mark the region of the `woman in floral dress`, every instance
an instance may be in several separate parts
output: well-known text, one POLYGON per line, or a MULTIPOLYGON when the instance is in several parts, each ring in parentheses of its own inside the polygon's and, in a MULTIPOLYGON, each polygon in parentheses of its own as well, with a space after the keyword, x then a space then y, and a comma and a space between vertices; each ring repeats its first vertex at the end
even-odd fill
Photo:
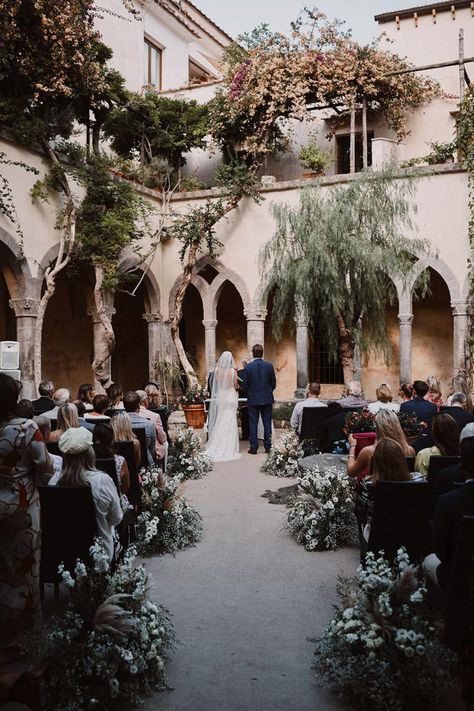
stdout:
POLYGON ((17 384, 10 376, 0 373, 0 645, 16 642, 24 631, 36 629, 41 623, 41 613, 39 589, 40 540, 40 503, 36 484, 45 471, 48 461, 47 451, 37 425, 33 420, 13 416, 18 396, 17 384))

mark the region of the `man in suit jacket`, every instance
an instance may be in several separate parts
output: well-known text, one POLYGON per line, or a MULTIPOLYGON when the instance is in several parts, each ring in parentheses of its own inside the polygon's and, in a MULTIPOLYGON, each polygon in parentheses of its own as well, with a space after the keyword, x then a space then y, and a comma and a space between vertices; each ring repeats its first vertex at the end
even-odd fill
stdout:
POLYGON ((40 397, 32 401, 35 416, 51 410, 56 406, 53 400, 54 386, 51 381, 41 381, 38 388, 40 397))
POLYGON ((474 415, 465 409, 467 400, 466 395, 462 392, 457 392, 452 395, 451 400, 451 406, 442 407, 442 413, 451 415, 458 425, 460 433, 463 429, 468 424, 474 422, 474 415))
POLYGON ((147 456, 148 464, 151 468, 155 463, 156 438, 155 427, 151 421, 140 416, 140 397, 136 391, 128 391, 124 396, 123 401, 125 410, 130 418, 132 429, 144 429, 146 438, 147 450, 147 456))
POLYGON ((437 409, 436 405, 427 400, 424 399, 429 389, 428 384, 424 381, 416 380, 413 384, 413 388, 416 394, 412 399, 404 402, 400 406, 400 412, 407 412, 415 415, 420 422, 426 422, 430 431, 431 428, 431 422, 433 418, 437 413, 437 409))
POLYGON ((465 482, 462 486, 440 496, 437 501, 434 519, 434 554, 430 554, 423 562, 424 570, 431 579, 438 583, 443 590, 448 588, 458 540, 461 520, 464 515, 474 516, 474 437, 466 437, 461 443, 461 466, 466 476, 465 482))
POLYGON ((274 401, 273 392, 276 386, 276 378, 273 365, 263 360, 263 346, 257 344, 252 348, 253 361, 244 368, 242 383, 243 390, 247 392, 247 400, 249 420, 249 432, 250 454, 256 454, 258 449, 257 427, 260 414, 262 417, 264 432, 264 443, 265 451, 269 453, 271 446, 271 429, 272 407, 274 401))

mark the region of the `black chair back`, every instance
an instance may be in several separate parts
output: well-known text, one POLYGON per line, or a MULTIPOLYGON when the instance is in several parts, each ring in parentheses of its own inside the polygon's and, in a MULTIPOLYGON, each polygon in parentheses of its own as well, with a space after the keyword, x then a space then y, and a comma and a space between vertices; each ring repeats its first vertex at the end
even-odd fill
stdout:
POLYGON ((46 442, 46 447, 49 453, 52 454, 61 456, 61 453, 59 449, 59 445, 58 442, 46 442))
POLYGON ((149 411, 160 415, 161 420, 163 428, 166 434, 168 434, 168 420, 170 413, 167 407, 162 405, 158 407, 148 407, 149 411))
POLYGON ((63 486, 38 486, 41 505, 42 536, 41 545, 40 583, 59 583, 58 569, 59 563, 64 563, 66 569, 72 571, 78 558, 86 562, 89 558, 89 549, 92 544, 97 533, 96 515, 90 486, 77 487, 63 486))
POLYGON ((461 522, 452 572, 447 595, 445 613, 445 640, 448 645, 461 651, 474 624, 474 516, 464 516, 461 522))
POLYGON ((458 456, 432 455, 429 460, 429 464, 427 477, 428 483, 442 470, 455 464, 460 463, 460 457, 458 456))
POLYGON ((117 474, 115 458, 111 457, 109 458, 96 458, 96 469, 100 471, 104 472, 110 476, 113 480, 119 494, 120 494, 120 486, 117 474))
POLYGON ((128 499, 135 509, 139 511, 141 507, 141 487, 139 479, 139 474, 135 459, 135 449, 132 441, 115 441, 114 446, 116 453, 124 457, 128 467, 130 479, 130 488, 127 494, 128 499))
POLYGON ((57 428, 57 419, 50 419, 50 421, 51 431, 55 431, 57 428))
POLYGON ((132 431, 140 442, 141 454, 140 467, 146 468, 149 466, 148 461, 147 450, 148 452, 146 437, 146 433, 145 428, 136 427, 132 427, 132 431))
POLYGON ((302 413, 302 418, 300 432, 299 436, 301 440, 312 440, 319 449, 321 448, 321 443, 323 424, 328 418, 330 413, 327 407, 304 407, 302 413))
POLYGON ((374 496, 373 513, 368 544, 369 551, 377 552, 383 550, 388 560, 393 560, 399 547, 405 546, 411 561, 419 561, 432 551, 432 537, 430 525, 430 488, 427 482, 377 482, 374 488, 374 496))
POLYGON ((416 457, 414 456, 407 456, 406 459, 409 472, 414 472, 415 470, 415 461, 416 457))

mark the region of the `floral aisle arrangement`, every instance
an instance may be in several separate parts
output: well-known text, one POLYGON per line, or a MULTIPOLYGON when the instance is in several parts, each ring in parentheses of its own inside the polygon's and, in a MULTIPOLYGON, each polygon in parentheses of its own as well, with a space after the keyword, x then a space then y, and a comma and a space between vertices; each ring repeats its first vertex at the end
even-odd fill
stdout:
POLYGON ((413 439, 417 437, 420 433, 422 429, 421 425, 417 417, 411 413, 403 412, 398 412, 398 417, 400 424, 405 435, 409 439, 413 439))
POLYGON ((348 412, 345 418, 345 422, 344 433, 349 434, 375 432, 375 416, 367 408, 360 411, 354 411, 348 412))
POLYGON ((143 511, 139 516, 137 522, 137 549, 139 554, 145 556, 177 551, 198 542, 202 536, 202 519, 198 511, 191 506, 183 496, 182 476, 178 475, 172 478, 167 477, 160 469, 152 469, 142 474, 142 505, 143 511))
POLYGON ((289 432, 280 440, 275 443, 266 457, 261 470, 275 476, 282 477, 297 477, 299 470, 298 459, 303 458, 303 450, 296 432, 289 432))
POLYGON ((164 665, 167 653, 174 646, 174 633, 167 611, 149 600, 146 593, 147 575, 144 565, 134 566, 135 550, 129 549, 121 563, 112 571, 102 543, 97 540, 91 548, 91 563, 87 565, 78 560, 73 575, 62 568, 62 580, 70 589, 70 598, 65 612, 61 617, 53 618, 43 644, 42 661, 45 668, 45 708, 53 708, 57 711, 78 711, 82 709, 97 709, 104 710, 120 708, 141 703, 143 697, 155 689, 166 688, 164 665))
POLYGON ((288 526, 290 531, 299 543, 303 544, 308 551, 334 550, 343 545, 351 543, 354 539, 356 522, 354 512, 353 483, 342 469, 336 466, 330 466, 321 472, 317 467, 313 467, 298 478, 298 485, 301 493, 296 499, 288 515, 288 526))
POLYGON ((416 569, 411 566, 406 552, 403 548, 398 551, 396 564, 392 568, 382 556, 376 557, 371 553, 367 554, 365 567, 360 566, 354 579, 341 579, 338 589, 342 604, 316 644, 314 668, 320 678, 343 698, 361 709, 396 711, 433 707, 439 698, 452 684, 456 657, 440 640, 439 628, 426 605, 426 589, 416 569))
POLYGON ((191 427, 179 427, 169 455, 167 470, 168 476, 173 477, 179 474, 184 479, 197 479, 201 478, 208 472, 212 470, 212 461, 204 452, 200 438, 196 435, 191 427))

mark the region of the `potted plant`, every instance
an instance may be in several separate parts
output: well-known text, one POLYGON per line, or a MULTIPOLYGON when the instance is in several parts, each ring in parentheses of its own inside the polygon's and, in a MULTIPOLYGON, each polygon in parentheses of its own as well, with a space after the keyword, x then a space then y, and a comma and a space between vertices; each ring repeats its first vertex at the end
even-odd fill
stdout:
POLYGON ((310 171, 309 173, 303 173, 303 178, 310 178, 324 174, 324 171, 328 166, 330 162, 330 158, 327 152, 320 149, 318 145, 314 142, 311 142, 299 150, 298 157, 302 165, 310 171))
POLYGON ((205 388, 199 384, 187 389, 181 400, 181 406, 186 418, 186 423, 190 426, 196 429, 203 429, 205 422, 205 413, 204 402, 206 399, 208 394, 205 388))
POLYGON ((166 359, 155 362, 155 370, 161 382, 163 393, 164 391, 166 402, 166 406, 169 407, 169 394, 173 395, 173 390, 181 385, 181 370, 179 364, 178 364, 166 359))
POLYGON ((357 441, 355 455, 357 457, 361 449, 372 444, 375 439, 375 416, 367 408, 359 411, 351 411, 346 415, 344 431, 347 435, 352 434, 357 441))

